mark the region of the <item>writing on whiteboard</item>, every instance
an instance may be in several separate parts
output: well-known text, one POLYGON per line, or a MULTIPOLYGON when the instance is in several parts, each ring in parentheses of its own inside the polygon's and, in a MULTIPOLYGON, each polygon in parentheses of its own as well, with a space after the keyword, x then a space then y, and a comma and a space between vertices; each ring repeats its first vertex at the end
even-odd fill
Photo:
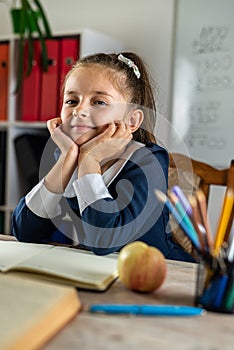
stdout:
POLYGON ((172 99, 172 124, 180 137, 176 137, 172 132, 170 146, 174 151, 181 151, 183 142, 187 148, 191 157, 207 162, 215 166, 228 166, 234 154, 234 140, 233 136, 234 124, 234 25, 233 17, 234 0, 195 0, 178 0, 176 15, 174 62, 174 74, 172 99))
POLYGON ((215 52, 225 51, 225 39, 227 38, 229 31, 229 27, 227 26, 215 26, 209 25, 211 26, 203 26, 201 29, 199 37, 193 40, 192 47, 193 45, 193 53, 196 54, 201 54, 215 52))

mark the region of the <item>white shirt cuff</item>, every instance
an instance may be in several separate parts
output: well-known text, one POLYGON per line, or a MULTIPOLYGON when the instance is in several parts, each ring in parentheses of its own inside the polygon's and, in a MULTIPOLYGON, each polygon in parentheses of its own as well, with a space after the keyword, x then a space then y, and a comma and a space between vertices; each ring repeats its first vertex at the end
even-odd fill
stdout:
POLYGON ((100 199, 107 198, 112 198, 103 180, 102 175, 98 174, 88 174, 86 175, 85 175, 79 179, 74 181, 73 184, 74 190, 75 190, 79 205, 80 211, 81 214, 87 206, 91 205, 94 202, 100 199))
POLYGON ((76 194, 73 187, 73 182, 78 179, 77 173, 77 169, 76 169, 73 174, 66 188, 65 189, 64 193, 64 197, 69 198, 75 197, 76 195, 76 194))
POLYGON ((26 204, 29 209, 38 216, 44 218, 53 218, 61 214, 61 207, 59 203, 63 195, 50 192, 45 186, 44 183, 44 179, 42 179, 25 197, 26 204))

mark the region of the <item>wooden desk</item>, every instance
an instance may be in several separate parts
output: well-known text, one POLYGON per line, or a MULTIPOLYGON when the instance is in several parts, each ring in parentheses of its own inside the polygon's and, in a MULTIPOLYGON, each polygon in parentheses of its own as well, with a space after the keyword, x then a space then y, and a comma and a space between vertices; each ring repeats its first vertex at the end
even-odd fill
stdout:
POLYGON ((79 315, 52 340, 47 345, 44 350, 84 349, 91 350, 128 350, 132 349, 149 350, 167 350, 171 349, 176 350, 233 350, 234 340, 234 315, 221 314, 209 312, 204 316, 188 317, 153 317, 126 315, 121 315, 92 314, 88 312, 89 305, 96 303, 131 303, 148 304, 152 303, 159 304, 164 303, 192 305, 195 287, 196 264, 184 263, 168 261, 168 275, 165 283, 157 292, 149 294, 139 294, 125 289, 118 281, 113 284, 109 290, 103 293, 97 293, 80 291, 79 293, 84 309, 79 315))
MULTIPOLYGON (((118 280, 105 293, 79 291, 79 295, 83 306, 83 311, 48 343, 42 350, 74 350, 78 349, 97 350, 152 350, 233 350, 234 340, 234 315, 222 314, 207 312, 205 316, 187 317, 153 317, 126 315, 120 315, 92 314, 88 312, 89 305, 96 303, 169 304, 175 304, 193 305, 196 277, 197 264, 184 263, 172 261, 168 261, 168 273, 167 278, 161 289, 154 293, 144 294, 133 292, 125 289, 118 280)), ((12 239, 12 237, 8 237, 0 235, 0 239, 12 239)))

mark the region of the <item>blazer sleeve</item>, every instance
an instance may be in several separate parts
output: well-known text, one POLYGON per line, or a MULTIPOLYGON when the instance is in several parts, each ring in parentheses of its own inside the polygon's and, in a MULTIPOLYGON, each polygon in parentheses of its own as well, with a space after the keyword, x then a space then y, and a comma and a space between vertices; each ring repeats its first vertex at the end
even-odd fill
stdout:
POLYGON ((41 243, 45 240, 49 240, 50 235, 56 230, 56 228, 50 219, 38 216, 31 211, 27 206, 25 200, 24 196, 19 202, 14 211, 12 215, 11 228, 11 233, 20 241, 39 243, 41 243))

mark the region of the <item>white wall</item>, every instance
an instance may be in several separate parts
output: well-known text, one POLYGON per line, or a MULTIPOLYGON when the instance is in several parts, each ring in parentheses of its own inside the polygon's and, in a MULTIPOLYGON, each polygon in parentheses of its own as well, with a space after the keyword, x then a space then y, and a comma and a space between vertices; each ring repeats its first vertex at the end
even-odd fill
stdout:
MULTIPOLYGON (((53 0, 41 0, 50 21, 52 30, 61 32, 70 30, 75 32, 86 27, 100 31, 113 36, 123 41, 127 50, 132 50, 142 56, 148 65, 158 89, 159 100, 158 101, 158 109, 161 114, 168 117, 170 94, 170 90, 172 31, 175 0, 145 0, 139 2, 135 0, 119 0, 115 1, 111 0, 67 0, 63 1, 53 0)), ((11 26, 8 12, 4 6, 0 3, 0 37, 7 37, 11 31, 11 26)))
POLYGON ((142 56, 148 64, 154 79, 159 88, 159 107, 162 114, 167 112, 169 101, 170 73, 172 34, 172 26, 175 0, 146 0, 142 1, 130 0, 119 0, 115 1, 109 0, 101 0, 97 1, 91 0, 68 0, 59 2, 59 7, 57 0, 43 0, 54 30, 63 30, 71 29, 75 31, 79 28, 86 27, 102 31, 123 41, 127 50, 133 50, 142 56))

